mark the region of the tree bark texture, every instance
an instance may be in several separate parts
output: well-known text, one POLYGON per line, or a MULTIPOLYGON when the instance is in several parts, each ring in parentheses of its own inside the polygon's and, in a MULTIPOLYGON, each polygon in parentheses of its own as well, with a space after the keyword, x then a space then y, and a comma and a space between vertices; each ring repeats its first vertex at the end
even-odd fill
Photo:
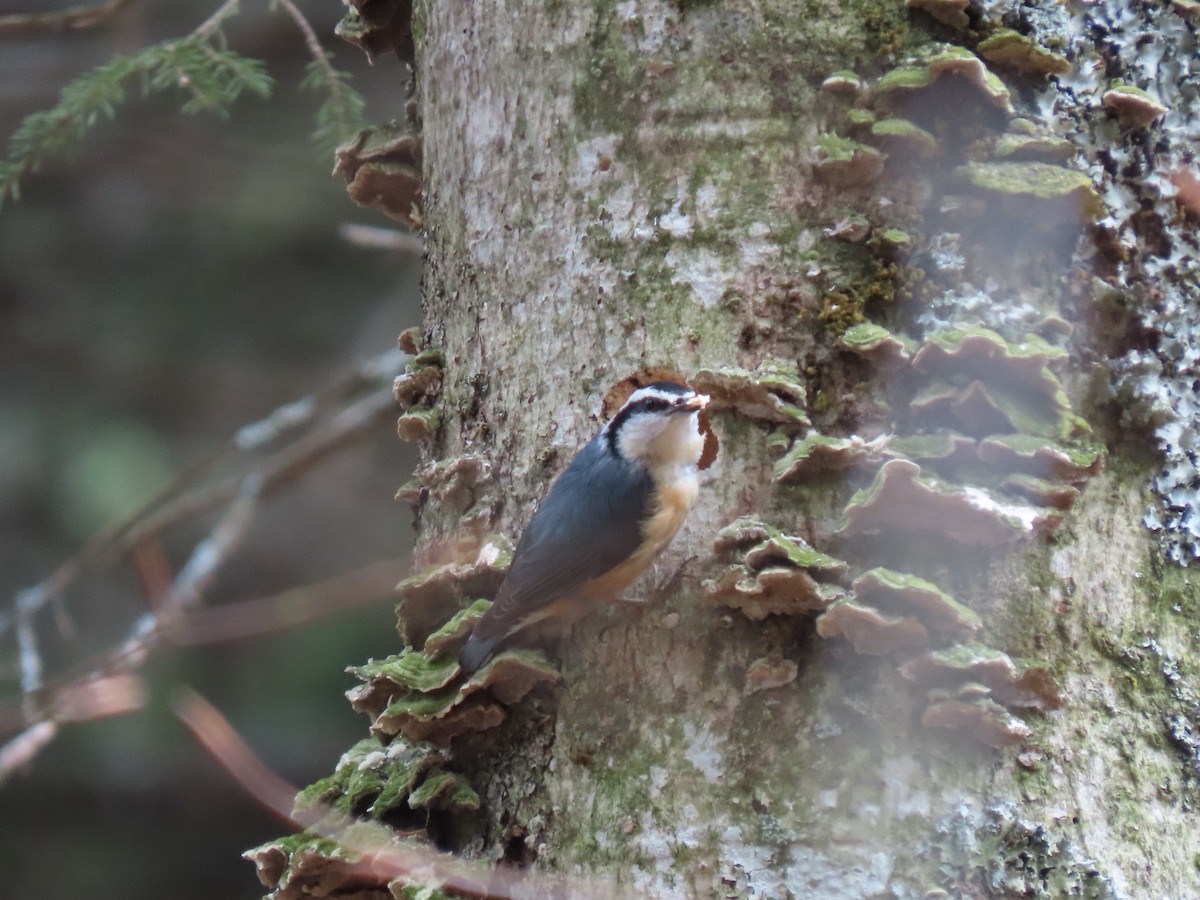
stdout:
MULTIPOLYGON (((487 799, 496 827, 519 825, 545 865, 599 873, 645 895, 705 895, 717 888, 757 896, 857 896, 928 889, 1182 895, 1200 890, 1189 807, 1195 800, 1195 700, 1185 659, 1194 633, 1195 591, 1177 611, 1162 597, 1161 563, 1140 521, 1147 507, 1145 460, 1122 448, 1058 528, 1007 543, 960 543, 952 510, 944 527, 906 528, 902 508, 874 534, 839 535, 839 516, 864 474, 826 474, 794 488, 773 481, 767 426, 732 409, 715 418, 724 446, 697 510, 660 569, 660 579, 683 567, 667 602, 595 617, 560 647, 565 681, 552 737, 523 746, 517 731, 487 799), (978 644, 1050 663, 1070 704, 1029 721, 1034 733, 1002 752, 920 723, 925 692, 897 675, 897 655, 859 655, 843 641, 820 641, 808 616, 754 619, 706 604, 700 580, 714 575, 713 536, 739 514, 751 514, 851 563, 851 572, 882 566, 926 577, 982 616, 978 644), (747 695, 748 674, 758 659, 796 662, 795 681, 747 695)), ((999 188, 972 192, 962 166, 999 158, 969 145, 1009 133, 1010 114, 969 66, 881 112, 921 124, 938 143, 932 155, 893 143, 889 168, 878 182, 814 171, 823 135, 847 135, 845 104, 818 88, 830 73, 847 68, 876 83, 898 67, 880 61, 894 41, 917 53, 931 32, 967 48, 972 41, 898 5, 853 10, 839 4, 528 4, 500 15, 469 4, 427 4, 420 70, 429 232, 427 315, 433 343, 447 351, 444 454, 480 453, 493 467, 488 516, 515 535, 549 477, 596 426, 604 389, 643 365, 754 370, 773 357, 803 374, 818 431, 833 435, 925 430, 892 389, 901 380, 835 348, 838 333, 861 317, 919 341, 944 328, 987 325, 1017 344, 1057 315, 1077 325, 1062 376, 1074 403, 1106 437, 1105 409, 1087 403, 1094 347, 1114 348, 1125 334, 1094 333, 1111 320, 1093 306, 1103 265, 1086 202, 999 188), (879 240, 843 243, 825 233, 856 213, 868 219, 879 240), (890 251, 881 236, 889 224, 921 245, 890 251), (961 194, 982 209, 946 213, 961 194)), ((1041 78, 997 67, 1015 110, 1055 133, 1045 106, 1058 92, 1041 78)), ((1144 141, 1075 97, 1092 150, 1144 141)), ((1072 78, 1096 78, 1093 59, 1080 54, 1072 78)), ((1134 34, 1114 49, 1133 53, 1134 34)))
POLYGON ((415 11, 427 237, 426 341, 446 354, 432 462, 474 459, 472 490, 456 503, 429 502, 421 515, 424 563, 465 533, 518 535, 550 479, 599 424, 608 387, 645 366, 676 367, 714 395, 721 450, 695 511, 655 573, 638 587, 649 603, 597 611, 557 645, 563 684, 511 705, 501 728, 453 738, 452 757, 483 799, 483 819, 443 840, 463 851, 596 878, 622 897, 1186 896, 1200 894, 1194 809, 1198 793, 1197 589, 1141 522, 1153 504, 1154 440, 1109 365, 1130 350, 1155 360, 1146 316, 1168 284, 1184 325, 1196 286, 1181 266, 1166 267, 1163 242, 1178 256, 1194 238, 1162 175, 1188 159, 1196 41, 1181 7, 935 4, 652 0, 486 4, 425 1, 415 11), (1173 106, 1165 115, 1106 94, 1120 78, 1173 106), (1173 55, 1170 99, 1146 50, 1146 36, 1173 55))

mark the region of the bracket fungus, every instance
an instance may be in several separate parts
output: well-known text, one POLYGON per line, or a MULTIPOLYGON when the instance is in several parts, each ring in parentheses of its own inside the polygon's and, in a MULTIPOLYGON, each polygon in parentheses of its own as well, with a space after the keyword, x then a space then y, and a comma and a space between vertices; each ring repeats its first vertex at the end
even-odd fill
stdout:
POLYGON ((869 184, 877 180, 883 173, 886 156, 875 148, 832 134, 825 134, 819 139, 813 166, 814 172, 819 179, 837 187, 851 187, 869 184))
POLYGON ((928 433, 897 436, 890 439, 885 452, 890 458, 907 459, 917 462, 955 464, 977 460, 977 443, 974 439, 952 432, 942 431, 928 433))
POLYGON ((498 536, 483 543, 469 560, 435 564, 400 582, 396 587, 402 598, 399 611, 404 641, 409 647, 423 647, 427 638, 446 623, 468 598, 493 595, 501 583, 511 561, 511 548, 506 539, 498 536))
POLYGON ((421 402, 430 400, 439 394, 442 386, 444 362, 442 352, 435 350, 426 350, 416 355, 407 366, 404 374, 397 377, 393 384, 393 394, 400 408, 407 410, 412 408, 421 402))
POLYGON ((1051 507, 1064 511, 1070 509, 1081 496, 1080 490, 1072 485, 1055 482, 1022 473, 1007 476, 1001 483, 1001 489, 1007 493, 1021 497, 1039 505, 1051 507))
POLYGON ((984 40, 977 46, 978 54, 990 63, 1026 76, 1044 76, 1066 73, 1070 68, 1070 63, 1065 57, 1041 46, 1034 40, 1011 29, 1000 29, 984 40))
POLYGON ((1032 733, 1032 729, 1023 721, 995 702, 984 698, 969 700, 948 698, 935 700, 927 707, 921 718, 922 725, 959 731, 986 745, 999 749, 1018 744, 1032 733))
POLYGON ((824 234, 828 237, 854 244, 862 243, 869 236, 871 229, 870 221, 864 216, 855 213, 851 213, 841 217, 832 225, 824 230, 824 234))
POLYGON ((393 701, 374 718, 371 730, 377 735, 393 736, 399 734, 411 741, 426 741, 439 746, 447 746, 459 735, 487 730, 496 727, 504 721, 506 714, 500 705, 483 697, 462 698, 457 687, 449 687, 436 692, 427 693, 409 692, 393 701))
POLYGON ((933 478, 922 478, 920 465, 905 459, 895 459, 884 463, 871 485, 854 494, 845 511, 845 521, 839 533, 846 536, 878 532, 881 528, 938 533, 963 545, 990 546, 1012 543, 1033 537, 1038 531, 1059 524, 1061 516, 1057 511, 1006 501, 979 487, 950 485, 933 478))
POLYGON ((346 177, 348 194, 356 204, 366 207, 376 205, 388 216, 403 223, 414 231, 419 231, 423 224, 422 177, 422 146, 419 136, 392 128, 376 127, 364 130, 353 140, 339 147, 336 152, 334 173, 346 177))
POLYGON ((965 11, 970 0, 906 0, 905 4, 906 8, 922 10, 938 21, 944 24, 959 30, 967 29, 970 21, 965 11))
POLYGON ((909 407, 926 422, 941 427, 955 427, 973 437, 1018 431, 1064 439, 1075 437, 1087 425, 1072 413, 1064 395, 1052 402, 1029 395, 1027 388, 1010 383, 988 384, 974 379, 962 387, 942 379, 935 379, 920 390, 909 407))
POLYGON ((714 604, 740 610, 751 619, 760 620, 771 614, 803 614, 823 610, 846 592, 842 587, 816 578, 833 579, 842 575, 847 567, 845 563, 812 548, 800 538, 783 534, 778 529, 745 516, 720 531, 713 547, 720 555, 731 556, 742 554, 741 561, 728 566, 720 575, 704 582, 707 598, 714 604))
POLYGON ((824 79, 821 85, 821 90, 829 93, 855 95, 862 91, 862 81, 856 73, 848 70, 841 70, 832 73, 824 79))
POLYGON ((401 415, 397 422, 397 433, 400 440, 407 442, 431 443, 436 437, 441 425, 441 418, 438 410, 430 408, 415 410, 411 410, 401 415))
POLYGON ((902 336, 898 336, 879 325, 872 323, 862 323, 847 329, 838 340, 837 347, 855 353, 879 365, 886 366, 909 364, 911 358, 911 349, 908 340, 902 336))
POLYGON ((932 583, 913 575, 878 567, 865 572, 855 579, 851 586, 858 601, 889 611, 914 616, 929 630, 946 634, 968 634, 980 630, 982 623, 977 613, 955 600, 932 583))
POLYGON ((357 863, 360 857, 337 842, 307 833, 302 833, 270 842, 245 853, 243 857, 254 863, 259 882, 270 891, 270 900, 308 900, 313 897, 354 896, 345 892, 377 886, 377 878, 367 883, 357 863))
POLYGON ((774 481, 788 483, 800 481, 825 473, 842 471, 879 462, 888 437, 884 436, 868 441, 856 435, 845 437, 834 437, 811 432, 802 439, 794 443, 785 455, 776 462, 774 469, 774 481))
POLYGON ((1131 85, 1119 84, 1104 93, 1101 99, 1104 108, 1112 112, 1123 128, 1138 129, 1147 127, 1160 117, 1169 112, 1169 108, 1155 100, 1148 92, 1131 85))
POLYGON ((457 637, 485 608, 475 603, 432 636, 426 650, 404 649, 400 654, 350 669, 366 683, 347 692, 352 708, 371 717, 373 733, 385 735, 401 734, 410 741, 427 741, 444 747, 460 734, 493 728, 507 717, 503 707, 515 704, 540 685, 556 685, 562 680, 558 670, 540 653, 528 650, 509 650, 501 653, 462 684, 457 684, 461 670, 456 656, 457 644, 449 637, 457 637))
POLYGON ((913 411, 925 415, 947 410, 968 434, 978 437, 993 433, 1023 431, 1056 438, 1071 438, 1087 432, 1087 425, 1073 413, 1063 385, 1050 367, 1064 360, 1066 351, 1034 335, 1020 344, 1009 343, 994 332, 982 327, 933 332, 913 360, 913 369, 936 377, 919 391, 912 404, 913 411))
POLYGON ((475 504, 479 488, 491 478, 491 466, 487 461, 475 455, 467 454, 455 458, 433 462, 420 467, 417 471, 417 477, 433 497, 461 512, 466 512, 475 504))
POLYGON ((875 88, 876 96, 889 103, 903 100, 907 95, 929 89, 943 76, 950 75, 959 77, 979 92, 988 103, 1008 115, 1014 114, 1009 90, 995 74, 989 71, 982 61, 967 49, 956 46, 942 45, 926 59, 909 62, 884 74, 877 82, 875 88))
POLYGON ((929 633, 921 623, 911 616, 890 615, 870 606, 861 604, 850 598, 843 598, 836 601, 816 619, 816 629, 821 638, 843 637, 851 643, 857 653, 867 655, 883 655, 900 651, 909 651, 929 646, 929 633))
POLYGON ((906 119, 898 118, 888 118, 874 122, 871 127, 870 132, 871 137, 889 156, 900 155, 915 157, 924 160, 932 158, 938 151, 937 139, 929 132, 906 119))
POLYGON ((798 674, 798 664, 793 660, 775 656, 756 659, 747 667, 743 689, 743 696, 749 696, 759 692, 784 686, 795 681, 798 674))
POLYGON ((700 369, 688 382, 697 391, 711 397, 711 409, 718 411, 733 411, 751 418, 783 425, 807 427, 811 424, 804 410, 807 399, 806 390, 798 380, 795 367, 775 360, 765 360, 753 371, 735 367, 726 367, 718 369, 700 369))
POLYGON ((1062 481, 1079 486, 1103 471, 1105 457, 1104 448, 1099 444, 1084 443, 1061 445, 1035 435, 1021 434, 997 434, 985 438, 979 442, 977 454, 981 462, 996 467, 1019 471, 1041 478, 1062 481))
POLYGON ((993 156, 998 160, 1013 161, 1033 160, 1048 163, 1064 163, 1075 154, 1076 148, 1070 141, 1053 135, 1037 133, 1029 134, 1010 132, 998 137, 992 152, 993 156))
POLYGON ((414 57, 415 46, 412 31, 412 0, 343 0, 348 9, 341 21, 335 27, 335 33, 344 40, 359 47, 366 53, 369 61, 373 63, 378 55, 393 51, 401 61, 411 61, 414 57))
POLYGON ((1048 668, 1039 665, 1020 666, 1002 651, 977 644, 962 644, 943 650, 932 651, 907 661, 898 669, 903 677, 921 686, 942 688, 965 684, 982 684, 987 688, 991 697, 1006 706, 1045 712, 1063 707, 1066 701, 1048 668))
POLYGON ((1041 162, 974 162, 958 167, 955 175, 988 197, 1000 202, 1000 212, 1042 228, 1056 227, 1063 219, 1074 219, 1083 222, 1096 221, 1104 212, 1103 204, 1088 175, 1073 169, 1041 162))
POLYGON ((507 706, 515 705, 539 685, 556 685, 562 681, 561 673, 540 653, 532 650, 510 649, 499 653, 471 677, 461 688, 463 698, 484 691, 507 706))

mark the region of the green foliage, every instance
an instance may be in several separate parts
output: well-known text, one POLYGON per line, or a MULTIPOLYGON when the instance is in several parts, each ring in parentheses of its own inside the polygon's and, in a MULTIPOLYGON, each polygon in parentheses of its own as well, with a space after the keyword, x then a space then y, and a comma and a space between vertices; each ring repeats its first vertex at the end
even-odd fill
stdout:
POLYGON ((191 35, 112 59, 64 86, 57 104, 51 109, 27 115, 10 139, 8 159, 0 165, 0 201, 19 196, 20 179, 53 158, 66 156, 74 151, 87 133, 102 119, 111 119, 125 99, 128 83, 140 80, 143 96, 177 89, 187 94, 181 110, 186 113, 206 111, 224 115, 244 91, 266 98, 271 94, 272 81, 260 61, 243 57, 225 47, 219 33, 209 36, 191 35))
MULTIPOLYGON (((65 85, 56 106, 27 116, 10 138, 7 158, 0 161, 0 203, 19 197, 21 179, 53 159, 66 157, 75 152, 89 131, 100 121, 113 118, 126 99, 130 84, 140 83, 142 96, 180 91, 185 95, 180 111, 188 114, 204 111, 224 116, 244 92, 266 99, 271 95, 274 83, 261 60, 244 57, 229 49, 217 23, 237 9, 226 3, 209 21, 187 36, 116 57, 65 85)), ((324 92, 326 97, 316 116, 314 139, 328 149, 351 138, 365 126, 363 98, 349 84, 349 75, 334 68, 307 21, 299 19, 312 58, 299 88, 324 92)), ((288 5, 293 16, 301 15, 288 5)))
POLYGON ((350 74, 333 68, 326 59, 313 59, 307 66, 299 89, 327 93, 326 99, 317 112, 313 139, 323 148, 331 150, 353 137, 366 126, 364 98, 349 85, 350 74))

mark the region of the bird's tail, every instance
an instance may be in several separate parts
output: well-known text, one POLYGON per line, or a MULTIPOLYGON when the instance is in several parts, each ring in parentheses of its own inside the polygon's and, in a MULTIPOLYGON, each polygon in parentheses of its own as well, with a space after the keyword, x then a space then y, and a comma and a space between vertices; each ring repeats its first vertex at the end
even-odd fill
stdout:
POLYGON ((504 633, 489 637, 481 637, 477 632, 473 632, 460 653, 459 662, 463 674, 469 677, 491 659, 504 633))

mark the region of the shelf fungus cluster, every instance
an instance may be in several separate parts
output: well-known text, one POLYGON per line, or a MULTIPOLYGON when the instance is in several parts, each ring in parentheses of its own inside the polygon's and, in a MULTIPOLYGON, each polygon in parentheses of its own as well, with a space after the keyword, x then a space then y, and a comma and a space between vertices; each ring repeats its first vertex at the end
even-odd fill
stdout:
POLYGON ((453 815, 474 813, 480 806, 479 796, 461 773, 454 771, 448 755, 436 748, 396 739, 385 747, 375 738, 364 738, 342 756, 333 774, 317 781, 297 794, 294 806, 296 818, 329 823, 330 828, 343 836, 339 844, 310 831, 275 840, 247 852, 244 856, 255 864, 260 882, 271 891, 272 900, 348 895, 352 889, 369 884, 353 864, 362 856, 355 847, 366 853, 392 844, 393 831, 373 827, 381 822, 411 835, 422 832, 432 813, 453 815))
MULTIPOLYGON (((1014 343, 983 327, 935 330, 919 345, 873 324, 850 330, 839 347, 877 363, 888 374, 896 434, 870 440, 809 435, 795 442, 776 464, 776 478, 791 482, 815 472, 858 466, 875 474, 847 501, 836 536, 859 542, 875 534, 922 533, 925 541, 984 548, 1013 547, 1058 527, 1085 484, 1103 468, 1103 448, 1086 441, 1088 425, 1074 413, 1056 370, 1066 361, 1065 351, 1036 336, 1014 343), (841 452, 837 466, 820 456, 841 452)), ((846 640, 858 654, 901 657, 900 674, 928 692, 921 722, 926 726, 956 730, 997 748, 1029 737, 1030 727, 1015 713, 1059 708, 1064 701, 1045 667, 1018 665, 1002 652, 979 643, 984 620, 936 585, 917 576, 878 567, 860 574, 816 619, 818 635, 846 640)))
POLYGON ((927 648, 933 640, 931 634, 949 638, 971 635, 978 631, 982 623, 978 615, 929 582, 917 577, 882 568, 875 568, 856 578, 851 586, 852 594, 837 601, 818 617, 816 624, 818 634, 824 638, 841 637, 849 641, 859 654, 880 655, 927 648))
POLYGON ((539 653, 529 650, 506 650, 468 679, 463 680, 457 658, 474 625, 488 608, 511 559, 511 548, 503 538, 492 538, 463 560, 434 565, 401 582, 398 589, 402 596, 399 614, 405 648, 398 654, 350 669, 364 683, 347 694, 353 708, 370 716, 373 732, 387 741, 398 736, 406 740, 444 746, 460 735, 494 728, 506 718, 505 707, 519 702, 536 687, 556 685, 561 679, 555 667, 539 653))
POLYGON ((420 137, 407 130, 389 125, 372 127, 363 131, 353 140, 339 147, 336 152, 334 173, 345 176, 349 197, 361 207, 377 206, 389 217, 401 222, 415 232, 423 226, 422 185, 422 145, 420 137))
POLYGON ((988 745, 1002 747, 1018 744, 1032 733, 1028 725, 1012 713, 1013 709, 1043 712, 1060 708, 1066 703, 1049 669, 1038 665, 1020 665, 1002 652, 969 642, 944 650, 928 652, 907 661, 898 669, 904 678, 927 690, 928 704, 921 719, 923 725, 961 731, 988 745))
POLYGON ((796 428, 811 426, 805 411, 807 396, 805 387, 799 380, 795 366, 768 358, 753 370, 731 367, 700 370, 688 381, 692 388, 711 397, 710 409, 714 411, 735 411, 741 415, 758 420, 796 428))
POLYGON ((716 553, 728 562, 724 570, 704 584, 707 599, 713 604, 739 610, 752 620, 761 620, 772 614, 810 614, 822 611, 847 592, 838 582, 845 574, 846 564, 809 546, 803 539, 785 534, 778 529, 752 518, 742 517, 720 531, 714 546, 716 553))
MULTIPOLYGON (((1010 90, 988 64, 1029 79, 1064 73, 1069 67, 1067 59, 1013 31, 1001 29, 980 42, 977 54, 958 46, 938 43, 867 84, 852 73, 839 71, 825 80, 823 90, 846 101, 838 128, 819 137, 811 155, 816 178, 841 189, 874 183, 898 164, 914 161, 927 171, 929 160, 959 151, 958 139, 946 142, 953 150, 943 148, 943 138, 919 123, 930 109, 946 103, 962 106, 962 92, 946 93, 963 86, 979 100, 977 108, 962 107, 962 119, 985 122, 994 139, 973 141, 967 159, 948 160, 963 196, 946 196, 942 208, 976 217, 997 211, 1048 229, 1068 220, 1094 221, 1102 214, 1103 205, 1088 175, 1065 164, 1075 151, 1071 144, 1054 135, 1040 133, 1028 120, 1016 118, 1010 90)), ((1105 95, 1104 103, 1127 127, 1142 127, 1167 111, 1144 92, 1118 85, 1105 95)), ((947 24, 965 28, 964 4, 951 0, 909 0, 908 6, 920 8, 947 24)))
MULTIPOLYGON (((436 398, 441 391, 445 356, 439 350, 427 349, 415 353, 404 374, 394 379, 393 392, 397 403, 403 411, 398 421, 397 428, 400 440, 432 443, 440 426, 440 415, 435 405, 436 398)), ((408 334, 408 340, 411 346, 413 338, 408 334)))
MULTIPOLYGON (((838 546, 853 546, 855 558, 867 560, 894 535, 914 536, 924 548, 948 547, 939 559, 954 558, 957 546, 1004 552, 1025 546, 1060 527, 1084 486, 1103 468, 1103 448, 1087 440, 1091 428, 1072 408, 1060 374, 1067 361, 1067 351, 1036 333, 1012 341, 983 326, 930 328, 919 341, 870 322, 847 329, 837 348, 861 357, 886 375, 887 419, 870 435, 772 434, 775 481, 804 488, 826 482, 832 473, 861 485, 843 504, 839 522, 824 534, 838 546)), ((844 643, 856 653, 893 659, 903 679, 925 692, 919 720, 928 728, 953 730, 995 748, 1022 743, 1033 733, 1022 714, 1056 709, 1065 702, 1047 667, 1016 662, 1000 650, 986 645, 986 619, 933 582, 916 574, 875 565, 848 582, 845 564, 766 524, 743 517, 721 532, 715 544, 727 567, 705 585, 709 599, 759 620, 770 614, 813 614, 819 636, 844 643)), ((1049 324, 1040 333, 1061 340, 1065 332, 1049 324)))

